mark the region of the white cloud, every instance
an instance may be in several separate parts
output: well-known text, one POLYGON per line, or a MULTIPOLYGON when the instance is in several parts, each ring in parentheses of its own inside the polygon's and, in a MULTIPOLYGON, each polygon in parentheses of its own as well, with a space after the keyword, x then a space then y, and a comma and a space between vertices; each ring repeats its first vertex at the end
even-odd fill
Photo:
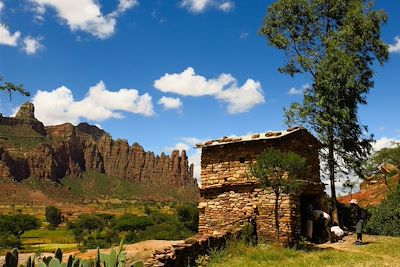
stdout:
POLYGON ((123 12, 136 6, 139 4, 138 0, 120 0, 119 3, 118 7, 118 11, 122 13, 123 12))
POLYGON ((201 149, 196 149, 194 153, 191 153, 188 157, 188 159, 189 163, 194 165, 194 176, 197 180, 200 185, 201 183, 201 149))
POLYGON ((154 87, 163 92, 173 93, 185 96, 192 96, 196 97, 203 96, 212 96, 228 104, 227 111, 231 114, 240 113, 248 111, 254 106, 265 102, 260 83, 251 79, 247 80, 244 85, 240 86, 237 85, 237 80, 230 74, 222 74, 217 78, 211 79, 207 79, 201 75, 197 75, 192 67, 189 67, 181 73, 166 74, 154 82, 154 87))
POLYGON ((0 0, 0 13, 4 7, 4 3, 0 0))
POLYGON ((113 35, 115 31, 116 21, 117 16, 129 9, 132 8, 138 4, 138 0, 120 0, 117 10, 107 15, 102 14, 99 2, 95 0, 70 0, 66 1, 60 0, 29 0, 36 6, 32 9, 36 12, 36 18, 43 19, 46 7, 50 7, 56 10, 58 16, 63 22, 67 24, 72 31, 83 31, 89 33, 98 38, 105 39, 113 35))
POLYGON ((221 3, 220 3, 216 6, 217 8, 218 9, 224 12, 229 12, 233 10, 235 5, 234 4, 233 2, 229 1, 225 1, 221 3))
POLYGON ((395 44, 393 45, 389 44, 389 52, 392 53, 400 53, 400 36, 397 36, 393 39, 395 40, 395 44))
POLYGON ((179 142, 173 147, 167 147, 163 150, 168 153, 172 152, 172 150, 177 149, 181 151, 183 149, 187 152, 188 158, 188 160, 190 164, 194 163, 194 176, 200 184, 201 182, 200 178, 201 179, 200 175, 201 171, 201 149, 194 149, 194 147, 197 143, 201 143, 205 141, 205 140, 194 137, 183 137, 177 139, 181 142, 179 142))
POLYGON ((163 96, 158 102, 158 104, 163 105, 165 110, 170 109, 180 109, 182 106, 183 105, 180 99, 181 98, 175 98, 163 96))
POLYGON ((17 46, 18 42, 19 39, 21 34, 20 31, 17 31, 12 34, 5 25, 0 25, 0 45, 17 46))
POLYGON ((376 141, 373 145, 373 151, 378 151, 383 148, 391 148, 395 146, 395 144, 400 142, 400 140, 398 140, 393 138, 383 137, 379 138, 381 139, 376 140, 376 141))
POLYGON ((223 101, 228 103, 227 110, 229 114, 243 113, 248 111, 257 104, 261 104, 265 102, 262 92, 260 83, 255 81, 249 78, 244 85, 240 87, 237 87, 236 84, 229 88, 220 92, 216 96, 216 98, 223 101))
POLYGON ((196 14, 204 12, 207 8, 212 7, 213 7, 224 12, 228 12, 234 9, 234 2, 227 0, 183 0, 179 3, 180 7, 185 8, 189 11, 196 14))
POLYGON ((297 88, 293 87, 289 89, 288 94, 291 95, 302 95, 306 89, 310 87, 310 84, 306 83, 308 84, 304 84, 301 88, 297 88))
POLYGON ((31 55, 37 53, 43 46, 40 42, 42 38, 40 37, 36 38, 30 37, 32 36, 28 36, 24 38, 23 43, 22 49, 26 54, 31 55))
POLYGON ((190 149, 189 145, 188 145, 184 143, 180 142, 176 144, 174 145, 176 146, 170 147, 165 147, 164 150, 165 152, 170 153, 174 150, 178 150, 181 151, 183 150, 188 151, 190 149))
POLYGON ((141 96, 136 89, 124 89, 114 92, 107 90, 104 83, 101 80, 98 84, 90 88, 84 99, 79 101, 75 101, 71 90, 64 86, 62 86, 52 91, 38 91, 33 98, 33 102, 35 106, 35 116, 46 125, 54 125, 68 122, 76 124, 82 119, 85 119, 98 122, 113 118, 121 118, 124 116, 119 112, 122 111, 149 116, 154 114, 151 96, 146 93, 141 96))

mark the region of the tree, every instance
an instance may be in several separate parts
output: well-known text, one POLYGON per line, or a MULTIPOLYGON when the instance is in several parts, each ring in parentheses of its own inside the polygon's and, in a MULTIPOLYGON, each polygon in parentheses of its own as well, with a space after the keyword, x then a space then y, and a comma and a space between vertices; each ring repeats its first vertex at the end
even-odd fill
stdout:
POLYGON ((400 143, 393 143, 394 146, 389 148, 383 148, 373 153, 366 163, 364 171, 366 176, 370 176, 379 177, 377 174, 380 172, 383 179, 388 189, 393 189, 389 185, 390 176, 391 177, 399 173, 400 165, 400 143))
MULTIPOLYGON (((19 93, 24 96, 28 97, 30 96, 30 92, 24 89, 22 84, 16 85, 14 83, 8 82, 4 82, 4 84, 0 84, 0 92, 1 91, 3 91, 9 94, 10 102, 11 100, 13 91, 19 93)), ((0 76, 0 83, 4 80, 4 78, 0 76)))
POLYGON ((346 180, 343 184, 343 191, 345 190, 349 190, 351 199, 352 197, 352 193, 355 186, 355 183, 350 181, 350 179, 346 180))
POLYGON ((374 207, 370 210, 372 214, 370 218, 366 228, 368 233, 372 234, 392 236, 400 236, 400 185, 397 188, 389 192, 387 197, 378 207, 374 207))
POLYGON ((46 220, 50 225, 52 227, 58 227, 58 226, 62 221, 62 217, 61 210, 53 206, 46 207, 46 209, 45 214, 46 220))
POLYGON ((262 27, 259 33, 268 39, 270 45, 284 52, 287 58, 287 63, 279 71, 292 76, 303 73, 314 82, 304 91, 304 98, 302 103, 293 103, 290 108, 285 109, 286 122, 288 125, 301 124, 308 127, 317 134, 320 140, 327 148, 320 153, 322 158, 326 163, 331 187, 333 220, 338 223, 335 183, 335 171, 353 171, 360 176, 362 172, 362 164, 370 153, 373 136, 367 134, 367 127, 359 122, 358 115, 358 106, 367 103, 366 95, 374 84, 372 79, 374 74, 372 66, 376 60, 382 65, 388 58, 388 46, 380 39, 381 27, 388 19, 384 11, 375 11, 371 2, 363 0, 279 0, 270 6, 262 27), (339 162, 343 162, 345 168, 343 169, 339 162))
POLYGON ((275 208, 274 206, 275 224, 276 240, 279 241, 280 232, 279 221, 279 198, 282 193, 287 193, 294 192, 300 187, 300 183, 297 179, 298 177, 303 171, 305 167, 305 159, 298 155, 292 152, 284 152, 272 149, 264 152, 258 157, 256 163, 252 164, 250 168, 250 174, 260 180, 263 188, 271 187, 275 195, 275 208))
POLYGON ((31 215, 21 214, 15 215, 0 215, 0 244, 7 246, 18 246, 20 243, 20 239, 23 234, 28 230, 37 229, 40 225, 39 219, 31 215))

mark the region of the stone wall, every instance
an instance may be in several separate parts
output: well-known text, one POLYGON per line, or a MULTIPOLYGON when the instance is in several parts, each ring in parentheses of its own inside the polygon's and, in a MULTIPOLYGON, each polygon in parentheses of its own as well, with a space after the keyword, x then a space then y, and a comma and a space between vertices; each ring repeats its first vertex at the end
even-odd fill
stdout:
POLYGON ((280 149, 284 151, 292 151, 307 159, 307 180, 316 182, 320 182, 319 171, 319 159, 318 154, 319 144, 316 145, 315 138, 304 129, 292 133, 281 138, 273 139, 267 139, 233 143, 222 145, 202 147, 201 166, 201 186, 203 189, 217 187, 223 187, 227 185, 248 183, 257 182, 257 180, 248 174, 249 166, 256 161, 256 158, 268 148, 280 149))
POLYGON ((169 248, 161 250, 156 250, 153 254, 151 258, 144 263, 144 267, 159 267, 163 266, 174 267, 197 266, 195 261, 199 256, 208 255, 211 249, 220 249, 224 247, 230 239, 235 239, 239 236, 241 231, 240 228, 234 228, 214 234, 214 235, 199 234, 192 237, 179 244, 173 245, 169 248))
MULTIPOLYGON (((255 135, 253 140, 240 141, 215 145, 203 145, 201 161, 201 201, 198 207, 200 212, 199 225, 199 233, 206 234, 214 234, 225 230, 230 227, 240 225, 250 216, 255 218, 259 238, 268 241, 275 240, 275 195, 271 189, 261 189, 259 180, 249 174, 249 168, 251 164, 256 162, 257 157, 269 148, 295 152, 306 159, 306 167, 301 182, 301 187, 295 195, 281 194, 278 201, 280 236, 279 242, 288 245, 294 244, 300 236, 302 231, 302 210, 305 206, 304 199, 308 201, 312 200, 317 207, 326 210, 326 204, 324 191, 325 187, 320 180, 319 155, 318 151, 322 146, 306 129, 298 129, 292 132, 287 132, 283 135, 276 133, 279 138, 259 139, 259 135, 255 135)), ((222 138, 221 143, 227 140, 222 138)), ((215 140, 210 142, 214 144, 215 140)))
MULTIPOLYGON (((266 241, 271 241, 275 240, 275 195, 271 189, 262 190, 258 188, 243 187, 236 190, 222 193, 213 196, 211 195, 203 196, 199 205, 199 233, 204 234, 217 234, 222 231, 225 231, 233 226, 238 227, 254 215, 256 222, 259 239, 266 241)), ((299 197, 291 195, 283 194, 278 198, 280 233, 280 242, 289 245, 293 244, 301 231, 301 223, 300 202, 299 197)))

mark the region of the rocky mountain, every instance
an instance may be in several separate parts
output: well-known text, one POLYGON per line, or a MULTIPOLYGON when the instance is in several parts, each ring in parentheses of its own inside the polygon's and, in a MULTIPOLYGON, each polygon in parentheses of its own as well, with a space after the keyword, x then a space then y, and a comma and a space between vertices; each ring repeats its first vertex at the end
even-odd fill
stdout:
POLYGON ((95 126, 84 123, 74 126, 68 123, 60 125, 46 127, 34 117, 34 105, 26 102, 17 113, 15 117, 6 117, 0 116, 0 177, 17 180, 23 180, 30 177, 58 181, 62 178, 69 175, 80 176, 84 172, 89 170, 137 182, 150 183, 162 183, 182 186, 195 183, 193 176, 193 164, 189 165, 186 152, 173 151, 170 156, 163 153, 159 155, 146 151, 138 144, 129 145, 126 140, 113 140, 109 134, 95 126))

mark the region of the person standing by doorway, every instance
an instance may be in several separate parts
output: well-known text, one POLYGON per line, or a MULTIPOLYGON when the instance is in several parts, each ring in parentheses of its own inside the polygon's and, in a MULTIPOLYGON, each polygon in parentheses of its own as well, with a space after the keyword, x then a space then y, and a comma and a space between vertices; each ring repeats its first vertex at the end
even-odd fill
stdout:
POLYGON ((357 241, 356 239, 355 245, 362 245, 362 234, 363 228, 365 221, 367 218, 367 214, 365 210, 358 206, 358 202, 355 198, 350 201, 351 208, 351 212, 352 216, 355 226, 357 237, 357 241))

